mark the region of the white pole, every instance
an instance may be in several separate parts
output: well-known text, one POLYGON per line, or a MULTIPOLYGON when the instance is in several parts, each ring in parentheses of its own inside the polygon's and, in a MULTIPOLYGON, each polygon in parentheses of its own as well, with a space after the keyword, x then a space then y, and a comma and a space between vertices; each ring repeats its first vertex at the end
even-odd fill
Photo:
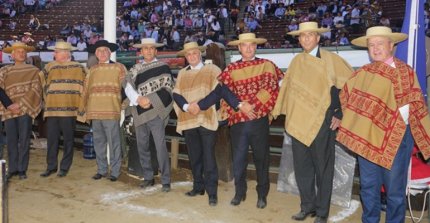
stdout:
MULTIPOLYGON (((116 0, 104 0, 104 39, 110 42, 115 43, 116 43, 116 11, 117 13, 116 4, 116 0)), ((116 61, 116 53, 112 53, 110 58, 114 61, 116 61)))
POLYGON ((417 40, 417 36, 418 22, 417 23, 418 15, 417 17, 418 10, 417 12, 418 6, 418 1, 416 0, 407 0, 411 2, 409 27, 408 46, 408 55, 407 64, 414 68, 415 68, 416 52, 417 51, 415 48, 417 40))

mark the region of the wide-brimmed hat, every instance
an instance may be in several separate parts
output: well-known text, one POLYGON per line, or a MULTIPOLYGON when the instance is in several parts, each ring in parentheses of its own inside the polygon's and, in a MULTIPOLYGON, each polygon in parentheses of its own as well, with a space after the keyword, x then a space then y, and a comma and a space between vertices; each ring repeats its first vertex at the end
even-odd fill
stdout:
POLYGON ((29 32, 25 32, 22 34, 31 36, 33 35, 29 32))
POLYGON ((369 38, 378 36, 379 37, 386 37, 390 38, 393 42, 395 44, 403 41, 407 39, 409 35, 402 33, 393 33, 391 29, 391 28, 383 26, 376 26, 374 27, 368 28, 366 32, 366 35, 355 39, 351 41, 352 44, 358 46, 363 47, 367 47, 367 41, 369 38))
POLYGON ((30 52, 35 50, 35 48, 31 46, 29 46, 22 42, 16 42, 12 44, 12 46, 7 47, 2 50, 2 52, 10 54, 13 50, 18 49, 20 48, 25 50, 26 52, 30 52))
POLYGON ((105 47, 109 48, 111 52, 115 52, 119 47, 117 44, 108 42, 107 40, 99 40, 93 45, 92 45, 88 48, 88 52, 93 53, 97 50, 97 48, 101 47, 105 47))
POLYGON ((177 53, 178 56, 184 56, 186 53, 187 52, 193 49, 197 49, 201 51, 202 52, 203 52, 207 49, 206 48, 205 46, 200 46, 196 43, 198 42, 187 42, 189 43, 185 43, 183 47, 183 50, 182 50, 177 53))
POLYGON ((47 49, 52 50, 65 50, 72 51, 77 49, 77 48, 72 46, 69 42, 59 41, 61 42, 57 42, 56 41, 55 46, 51 46, 47 47, 47 49))
POLYGON ((294 31, 292 31, 286 34, 288 34, 294 36, 300 35, 301 33, 305 32, 309 32, 324 33, 330 31, 330 29, 328 28, 318 28, 318 23, 314 22, 304 22, 299 24, 299 29, 294 31))
POLYGON ((253 33, 244 33, 239 35, 238 40, 231 41, 226 45, 234 46, 238 45, 241 43, 248 42, 252 42, 258 44, 262 44, 268 41, 266 40, 268 39, 260 38, 256 38, 256 35, 253 33))
POLYGON ((144 38, 142 39, 141 40, 141 44, 134 44, 133 47, 136 48, 141 48, 146 45, 156 46, 155 47, 157 48, 165 45, 161 43, 158 43, 154 40, 156 39, 150 38, 144 38))

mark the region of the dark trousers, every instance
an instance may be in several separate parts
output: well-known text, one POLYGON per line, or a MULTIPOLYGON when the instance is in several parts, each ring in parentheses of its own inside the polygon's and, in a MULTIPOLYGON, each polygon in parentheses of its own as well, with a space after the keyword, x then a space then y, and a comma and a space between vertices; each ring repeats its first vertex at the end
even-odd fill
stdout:
POLYGON ((403 139, 393 162, 393 164, 390 170, 373 163, 361 157, 358 157, 360 176, 360 194, 363 206, 362 223, 380 223, 381 198, 381 186, 384 185, 387 197, 386 219, 385 222, 390 223, 400 223, 405 222, 406 202, 406 195, 405 193, 407 184, 409 164, 414 143, 410 128, 408 126, 403 137, 403 139))
POLYGON ((74 135, 75 125, 76 121, 76 117, 47 117, 47 146, 48 146, 47 153, 47 169, 49 170, 58 169, 58 154, 59 148, 60 132, 63 137, 63 157, 60 164, 60 170, 68 171, 72 163, 74 150, 73 151, 74 135))
POLYGON ((5 126, 7 142, 8 156, 9 161, 8 166, 8 173, 21 172, 26 172, 28 168, 29 160, 29 149, 31 132, 32 122, 32 118, 28 115, 24 115, 19 117, 9 119, 5 121, 5 126))
POLYGON ((269 166, 269 153, 270 153, 268 141, 269 133, 269 125, 268 116, 262 118, 245 122, 238 123, 233 125, 230 130, 233 150, 233 170, 236 194, 240 196, 246 195, 247 187, 246 179, 248 162, 248 150, 250 145, 251 147, 253 156, 254 164, 256 168, 257 178, 257 187, 256 189, 259 197, 266 197, 268 193, 270 186, 268 174, 269 166))
POLYGON ((309 147, 292 137, 292 147, 294 163, 294 169, 301 200, 301 210, 308 212, 315 210, 318 216, 324 217, 328 217, 329 213, 334 171, 335 151, 335 131, 333 131, 329 128, 331 123, 332 116, 332 112, 328 111, 326 115, 323 123, 315 139, 309 147))
POLYGON ((199 191, 205 189, 209 196, 212 195, 217 195, 218 179, 218 171, 214 152, 216 135, 216 131, 209 130, 203 127, 193 128, 194 129, 185 130, 184 133, 186 143, 193 176, 193 189, 199 191))

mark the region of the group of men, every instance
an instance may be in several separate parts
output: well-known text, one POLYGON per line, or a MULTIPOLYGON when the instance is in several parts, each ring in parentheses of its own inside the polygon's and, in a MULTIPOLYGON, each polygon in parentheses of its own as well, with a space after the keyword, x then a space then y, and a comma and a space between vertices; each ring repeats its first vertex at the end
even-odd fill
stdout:
POLYGON ((39 113, 43 97, 45 103, 43 116, 47 119, 48 135, 47 170, 40 176, 47 177, 59 169, 58 176, 67 176, 73 157, 73 134, 76 118, 92 123, 98 168, 94 180, 106 177, 115 182, 120 172, 119 120, 122 100, 127 98, 135 127, 138 151, 144 177, 140 187, 154 186, 154 172, 150 161, 149 138, 151 134, 154 139, 161 176, 162 192, 168 192, 171 188, 169 159, 165 139, 165 129, 172 106, 178 117, 177 132, 184 135, 193 176, 193 188, 185 194, 191 197, 207 193, 211 207, 217 205, 218 172, 214 152, 218 122, 227 118, 232 142, 235 194, 230 203, 235 206, 246 200, 247 184, 246 178, 248 150, 251 146, 257 177, 257 208, 266 208, 269 189, 269 126, 272 118, 282 114, 286 116, 285 129, 292 137, 294 168, 301 201, 300 211, 291 217, 298 222, 316 216, 315 222, 328 222, 334 170, 336 140, 358 155, 361 187, 360 195, 363 202, 362 222, 380 222, 380 192, 382 184, 388 196, 386 222, 404 222, 407 169, 414 140, 426 158, 430 156, 430 120, 420 87, 413 69, 393 56, 393 45, 406 39, 407 35, 393 32, 388 27, 372 27, 367 30, 366 35, 351 41, 355 45, 368 48, 372 62, 355 71, 339 56, 318 47, 320 34, 329 31, 314 22, 303 22, 298 29, 287 34, 297 37, 304 51, 294 57, 285 75, 272 61, 256 57, 257 45, 265 43, 266 39, 258 38, 252 33, 241 34, 238 39, 227 43, 238 48, 243 58, 228 65, 224 71, 212 64, 205 64, 201 58, 205 48, 194 42, 186 43, 178 55, 185 56, 189 65, 180 70, 175 84, 168 65, 156 59, 158 43, 149 37, 133 47, 139 48, 144 60, 127 71, 123 65, 110 61, 110 54, 119 47, 106 41, 98 41, 93 48, 99 62, 88 71, 78 63, 70 61, 70 52, 73 48, 67 43, 57 43, 55 47, 55 61, 46 65, 39 75, 37 68, 25 64, 26 52, 33 50, 24 44, 17 43, 3 51, 12 53, 15 64, 0 69, 0 96, 6 129, 9 159, 8 176, 18 175, 22 179, 26 177, 31 120, 39 113), (60 131, 64 141, 64 154, 59 168, 57 163, 58 144, 60 131), (106 158, 107 144, 109 149, 110 169, 106 158), (219 112, 215 105, 221 100, 219 112))

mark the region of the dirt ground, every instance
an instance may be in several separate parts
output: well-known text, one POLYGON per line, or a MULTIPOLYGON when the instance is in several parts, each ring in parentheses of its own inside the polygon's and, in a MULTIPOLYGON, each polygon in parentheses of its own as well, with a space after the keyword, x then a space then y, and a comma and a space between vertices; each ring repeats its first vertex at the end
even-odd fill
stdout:
MULTIPOLYGON (((60 178, 55 175, 43 179, 38 175, 46 169, 45 161, 46 151, 41 149, 31 150, 28 179, 20 180, 16 177, 12 178, 8 186, 8 211, 10 223, 117 223, 151 222, 164 223, 177 222, 198 223, 202 222, 215 223, 264 223, 293 222, 290 217, 299 210, 299 200, 297 196, 276 191, 276 184, 272 184, 268 198, 268 206, 264 209, 256 209, 256 202, 255 181, 249 181, 247 199, 238 206, 231 206, 229 202, 234 194, 234 186, 232 182, 219 182, 218 203, 216 207, 209 206, 207 196, 199 196, 191 198, 184 195, 192 186, 190 172, 184 169, 173 170, 172 191, 168 193, 161 192, 159 184, 151 188, 145 189, 139 189, 137 180, 123 172, 118 182, 111 182, 105 178, 97 181, 90 178, 96 171, 96 161, 83 159, 81 151, 76 151, 72 168, 66 177, 60 178)), ((330 222, 347 222, 351 223, 360 222, 361 212, 361 204, 354 199, 349 209, 338 207, 333 205, 330 214, 330 222)), ((309 218, 304 223, 313 222, 313 218, 309 218)))

